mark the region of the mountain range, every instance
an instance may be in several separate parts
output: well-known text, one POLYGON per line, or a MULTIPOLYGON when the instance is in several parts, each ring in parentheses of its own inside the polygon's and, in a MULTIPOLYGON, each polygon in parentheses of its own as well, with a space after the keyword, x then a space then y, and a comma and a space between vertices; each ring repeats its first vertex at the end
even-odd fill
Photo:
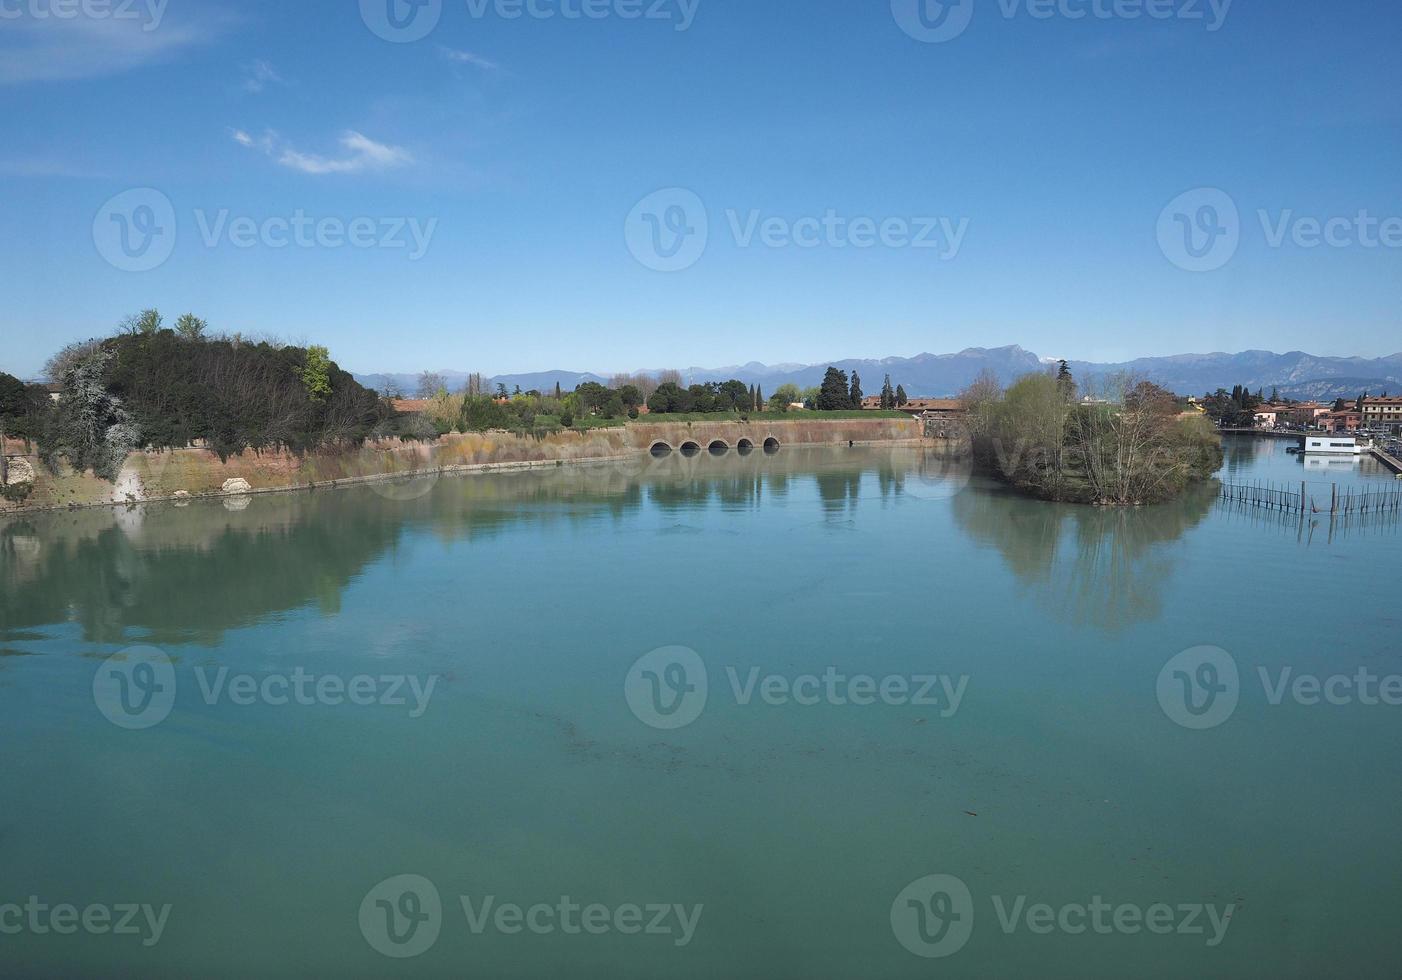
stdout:
MULTIPOLYGON (((1239 384, 1296 399, 1327 399, 1402 391, 1402 353, 1380 358, 1319 356, 1297 351, 1282 353, 1256 350, 1234 353, 1188 354, 1105 363, 1067 359, 1073 374, 1080 380, 1092 380, 1123 371, 1140 375, 1181 395, 1207 393, 1239 384)), ((818 385, 829 365, 860 374, 865 392, 878 393, 886 374, 912 397, 949 397, 968 386, 985 369, 991 370, 1005 384, 1026 373, 1048 369, 1057 359, 1045 358, 1015 345, 996 348, 971 348, 952 354, 923 353, 909 358, 853 359, 813 364, 749 364, 715 368, 692 367, 680 371, 687 384, 735 379, 760 386, 767 392, 786 382, 804 388, 818 385)), ((491 387, 502 384, 509 389, 552 391, 557 382, 566 392, 587 381, 607 383, 608 378, 594 373, 558 370, 491 377, 491 387)), ((377 390, 393 388, 412 396, 418 386, 417 374, 355 374, 360 383, 377 390)), ((439 371, 448 387, 459 391, 467 385, 467 372, 439 371)), ((656 369, 639 372, 656 375, 656 369)))

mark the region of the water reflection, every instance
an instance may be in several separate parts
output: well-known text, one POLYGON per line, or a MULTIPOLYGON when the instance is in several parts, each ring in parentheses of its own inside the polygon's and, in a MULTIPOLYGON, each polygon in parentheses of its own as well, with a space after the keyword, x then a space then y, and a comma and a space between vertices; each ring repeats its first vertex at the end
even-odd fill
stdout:
POLYGON ((968 476, 917 449, 843 449, 645 458, 627 464, 543 469, 511 474, 444 478, 403 500, 367 487, 242 499, 245 509, 228 509, 219 501, 71 512, 0 523, 0 648, 43 627, 74 622, 89 643, 220 643, 225 632, 304 607, 335 615, 345 589, 372 564, 396 552, 409 534, 448 543, 482 541, 525 526, 618 524, 643 509, 693 524, 696 513, 711 507, 723 513, 755 512, 767 503, 816 506, 827 524, 852 524, 865 508, 907 501, 926 508, 917 519, 948 522, 951 509, 957 525, 977 543, 996 546, 1018 579, 1036 588, 1050 608, 1112 628, 1158 615, 1158 590, 1170 563, 1153 549, 1201 521, 1211 505, 1211 492, 1159 508, 1123 511, 1047 505, 977 483, 964 492, 968 476))
POLYGON ((1200 487, 1171 503, 1147 508, 1104 508, 1050 504, 1024 499, 1006 490, 986 486, 954 497, 951 509, 959 526, 977 543, 996 548, 1015 577, 1034 592, 1039 602, 1056 617, 1113 631, 1162 616, 1162 592, 1174 570, 1175 559, 1162 548, 1202 522, 1212 508, 1217 495, 1214 486, 1200 487))
POLYGON ((225 501, 197 500, 180 507, 163 504, 40 515, 0 523, 0 647, 39 627, 72 621, 89 643, 195 643, 216 646, 226 631, 250 625, 270 615, 312 606, 329 615, 339 611, 342 592, 369 564, 394 552, 406 534, 421 532, 447 542, 480 540, 512 527, 618 521, 648 505, 665 514, 691 513, 713 505, 730 512, 757 509, 765 499, 784 500, 794 479, 816 482, 823 501, 835 496, 855 507, 864 462, 826 452, 792 452, 776 454, 672 456, 627 464, 555 468, 491 476, 441 478, 425 492, 396 499, 367 487, 239 499, 240 507, 228 508, 225 501))

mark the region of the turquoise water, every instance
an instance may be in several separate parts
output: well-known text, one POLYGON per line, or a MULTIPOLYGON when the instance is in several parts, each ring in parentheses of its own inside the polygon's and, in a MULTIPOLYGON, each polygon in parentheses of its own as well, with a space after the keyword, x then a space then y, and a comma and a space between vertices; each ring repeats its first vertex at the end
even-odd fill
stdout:
MULTIPOLYGON (((58 514, 0 523, 0 799, 0 972, 7 976, 958 977, 1393 977, 1396 910, 1402 906, 1402 856, 1396 843, 1402 704, 1271 702, 1258 676, 1402 675, 1402 613, 1395 599, 1402 554, 1396 518, 1334 523, 1227 510, 1208 489, 1161 508, 1109 512, 1027 501, 908 448, 790 451, 455 479, 293 496, 58 514), (1213 728, 1159 691, 1169 659, 1204 645, 1221 649, 1239 670, 1235 710, 1213 728), (60 934, 51 907, 145 906, 162 924, 113 935, 100 916, 60 934), (1121 911, 1077 932, 1096 897, 1121 911), (546 906, 518 930, 509 907, 546 906), (1134 927, 1151 913, 1167 934, 1134 927)), ((1395 485, 1367 460, 1321 474, 1267 440, 1230 443, 1230 480, 1395 485)))

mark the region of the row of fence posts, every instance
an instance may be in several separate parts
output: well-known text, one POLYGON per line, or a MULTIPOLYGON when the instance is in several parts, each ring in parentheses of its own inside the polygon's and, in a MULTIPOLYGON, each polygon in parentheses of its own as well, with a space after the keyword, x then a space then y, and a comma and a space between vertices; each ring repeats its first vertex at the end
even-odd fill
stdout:
POLYGON ((1346 487, 1341 494, 1338 484, 1332 484, 1328 510, 1321 509, 1309 495, 1306 482, 1301 481, 1299 492, 1269 483, 1248 485, 1222 482, 1220 494, 1223 500, 1285 512, 1341 514, 1402 511, 1402 488, 1381 490, 1360 490, 1346 487))

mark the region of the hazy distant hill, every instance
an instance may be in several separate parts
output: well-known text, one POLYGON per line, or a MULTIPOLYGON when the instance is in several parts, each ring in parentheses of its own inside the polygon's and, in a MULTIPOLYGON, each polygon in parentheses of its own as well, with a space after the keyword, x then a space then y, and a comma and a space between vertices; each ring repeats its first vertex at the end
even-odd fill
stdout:
MULTIPOLYGON (((564 391, 571 391, 586 381, 605 383, 607 379, 587 372, 547 371, 517 375, 506 375, 490 378, 488 383, 493 390, 498 383, 506 385, 508 391, 514 391, 518 384, 523 391, 536 390, 549 393, 553 391, 557 380, 564 391)), ((382 392, 389 388, 395 389, 407 397, 411 397, 417 394, 419 374, 354 374, 355 379, 365 386, 382 392)), ((462 391, 466 389, 469 373, 457 371, 438 371, 451 391, 462 391)))
MULTIPOLYGON (((1070 367, 1078 378, 1091 379, 1119 371, 1132 371, 1181 394, 1200 394, 1240 384, 1269 393, 1274 387, 1285 397, 1326 399, 1353 397, 1366 390, 1373 394, 1402 392, 1402 353, 1376 359, 1317 356, 1298 351, 1281 354, 1265 351, 1248 351, 1239 353, 1190 354, 1142 359, 1115 364, 1071 360, 1070 367)), ((938 397, 958 394, 987 367, 1006 383, 1028 372, 1047 369, 1052 362, 1015 345, 991 349, 972 348, 956 353, 939 355, 926 353, 907 358, 895 357, 877 360, 846 360, 805 365, 751 363, 734 367, 682 369, 688 384, 734 379, 761 385, 767 394, 784 382, 806 387, 818 385, 829 363, 849 373, 856 369, 867 393, 878 393, 885 375, 890 373, 893 384, 903 385, 912 397, 938 397)), ((510 389, 552 391, 557 381, 567 391, 586 381, 606 382, 606 378, 586 372, 550 371, 520 375, 507 375, 491 379, 492 385, 503 383, 510 389)), ((362 384, 380 390, 392 380, 407 394, 415 392, 417 375, 371 375, 355 375, 362 384)), ((440 372, 454 389, 465 387, 467 375, 461 372, 440 372)))
POLYGON ((1183 394, 1207 392, 1240 384, 1269 393, 1276 387, 1283 396, 1325 398, 1355 396, 1365 389, 1376 394, 1389 387, 1395 391, 1402 387, 1402 353, 1379 359, 1323 357, 1297 351, 1283 354, 1255 350, 1234 354, 1219 353, 1140 359, 1116 365, 1072 362, 1072 371, 1081 375, 1096 375, 1116 370, 1128 370, 1143 374, 1155 382, 1183 394))

